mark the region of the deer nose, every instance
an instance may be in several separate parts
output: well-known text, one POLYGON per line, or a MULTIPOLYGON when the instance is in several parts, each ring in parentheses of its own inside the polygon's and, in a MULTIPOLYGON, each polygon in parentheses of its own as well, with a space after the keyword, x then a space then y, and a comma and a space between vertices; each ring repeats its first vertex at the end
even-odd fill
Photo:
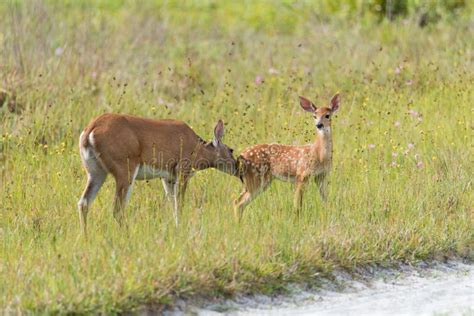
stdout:
POLYGON ((319 129, 322 129, 323 128, 323 124, 321 123, 319 123, 315 126, 319 129))

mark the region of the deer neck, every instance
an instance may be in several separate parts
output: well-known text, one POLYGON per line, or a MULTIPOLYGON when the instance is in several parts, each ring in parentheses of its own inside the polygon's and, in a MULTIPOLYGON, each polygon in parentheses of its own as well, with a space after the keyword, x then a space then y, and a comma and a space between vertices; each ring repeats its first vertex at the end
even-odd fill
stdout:
POLYGON ((196 170, 202 170, 210 168, 215 167, 215 163, 217 158, 215 153, 214 151, 207 148, 206 144, 202 143, 204 144, 199 144, 196 149, 192 154, 191 160, 192 168, 196 170))
POLYGON ((314 153, 320 162, 330 162, 332 158, 332 147, 333 149, 332 141, 332 137, 331 130, 327 130, 329 131, 318 132, 320 131, 317 132, 317 136, 313 146, 314 153))

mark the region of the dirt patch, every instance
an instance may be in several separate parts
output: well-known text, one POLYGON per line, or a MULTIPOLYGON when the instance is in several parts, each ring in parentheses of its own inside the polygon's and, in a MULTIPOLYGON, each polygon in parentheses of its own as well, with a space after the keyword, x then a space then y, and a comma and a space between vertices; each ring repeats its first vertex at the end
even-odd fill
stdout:
POLYGON ((374 269, 365 269, 354 276, 344 272, 335 272, 332 280, 324 279, 322 285, 319 289, 310 289, 306 286, 298 285, 291 285, 287 288, 291 294, 272 297, 262 295, 237 297, 231 300, 224 300, 216 302, 209 302, 200 306, 194 306, 189 302, 180 302, 174 310, 168 312, 169 315, 214 315, 218 314, 233 315, 350 315, 388 315, 393 314, 402 315, 431 315, 436 314, 463 315, 474 314, 474 264, 457 261, 451 261, 444 263, 420 264, 416 266, 401 265, 395 269, 378 268, 374 269))

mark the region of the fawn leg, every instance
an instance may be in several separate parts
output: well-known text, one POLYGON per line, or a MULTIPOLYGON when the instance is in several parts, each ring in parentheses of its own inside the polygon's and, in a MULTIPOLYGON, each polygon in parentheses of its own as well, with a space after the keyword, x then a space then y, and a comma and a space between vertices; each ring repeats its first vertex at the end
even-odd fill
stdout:
POLYGON ((294 207, 296 208, 297 214, 297 215, 299 218, 303 202, 303 193, 306 185, 306 181, 304 179, 302 180, 297 180, 295 193, 294 200, 294 207))
POLYGON ((327 201, 328 187, 328 183, 326 174, 323 174, 316 176, 315 180, 318 186, 319 191, 320 193, 321 199, 325 202, 327 201))
POLYGON ((239 198, 234 201, 234 216, 239 222, 242 218, 244 208, 252 201, 261 193, 267 189, 271 182, 271 178, 269 174, 260 178, 244 178, 244 189, 239 198))

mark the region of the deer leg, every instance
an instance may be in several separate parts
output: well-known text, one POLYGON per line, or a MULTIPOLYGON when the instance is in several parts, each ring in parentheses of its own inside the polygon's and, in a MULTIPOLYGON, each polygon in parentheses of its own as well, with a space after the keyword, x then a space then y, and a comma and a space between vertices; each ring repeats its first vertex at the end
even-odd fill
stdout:
POLYGON ((187 187, 188 181, 192 175, 192 171, 188 168, 189 166, 182 164, 177 167, 177 174, 173 189, 174 193, 173 198, 175 222, 177 226, 179 223, 179 214, 184 204, 184 199, 187 187))
POLYGON ((88 177, 88 181, 81 197, 78 203, 78 208, 81 228, 85 236, 87 236, 87 217, 88 211, 96 196, 106 179, 107 173, 100 165, 94 155, 87 156, 87 158, 83 157, 83 161, 88 177))
POLYGON ((256 195, 251 196, 253 195, 246 189, 244 189, 244 190, 240 195, 238 199, 234 201, 234 216, 236 220, 240 221, 243 215, 243 211, 246 206, 251 202, 256 195))
POLYGON ((187 187, 187 179, 181 179, 174 183, 174 193, 173 198, 175 223, 177 227, 179 223, 179 217, 184 204, 184 198, 187 187))
POLYGON ((173 213, 176 227, 179 223, 179 209, 177 192, 178 186, 178 182, 176 181, 175 180, 172 184, 172 188, 171 195, 173 202, 173 213))
POLYGON ((315 180, 318 186, 321 198, 325 203, 327 201, 328 187, 328 183, 327 178, 325 174, 321 174, 321 175, 316 176, 315 180))
POLYGON ((87 217, 88 211, 98 192, 102 186, 105 181, 106 177, 106 173, 105 172, 99 176, 94 176, 88 175, 88 182, 84 191, 78 203, 78 207, 80 219, 80 223, 82 230, 85 236, 87 233, 87 217))
POLYGON ((135 164, 128 164, 126 169, 121 170, 128 170, 127 174, 120 173, 114 174, 116 183, 116 191, 114 203, 114 210, 113 214, 116 221, 122 226, 124 219, 124 209, 131 195, 132 186, 136 176, 137 176, 139 166, 135 164))
POLYGON ((163 185, 165 189, 166 193, 167 196, 172 203, 173 205, 173 215, 175 222, 176 226, 178 226, 179 220, 179 213, 178 192, 178 181, 175 179, 163 179, 163 185))
POLYGON ((165 191, 165 195, 168 200, 171 201, 171 191, 173 190, 172 185, 167 179, 162 179, 162 183, 165 191))
POLYGON ((303 202, 303 194, 305 187, 306 183, 307 182, 303 180, 299 180, 296 184, 296 187, 294 199, 294 206, 296 209, 298 217, 299 217, 301 210, 303 202))
POLYGON ((249 191, 248 191, 245 187, 243 191, 240 195, 235 201, 234 199, 234 217, 236 221, 240 222, 242 217, 243 217, 243 211, 246 205, 248 205, 251 201, 251 196, 249 191))
POLYGON ((188 180, 189 182, 189 177, 182 177, 180 181, 178 183, 178 188, 177 186, 178 191, 177 193, 178 199, 179 206, 182 207, 184 203, 184 199, 187 188, 188 180))
POLYGON ((116 179, 116 192, 114 202, 114 208, 113 215, 118 224, 121 226, 123 222, 123 210, 125 206, 126 195, 129 187, 130 186, 128 182, 129 181, 125 181, 116 179))
POLYGON ((250 180, 252 179, 244 179, 244 183, 245 187, 244 190, 239 197, 234 203, 234 217, 240 222, 241 218, 242 219, 244 208, 257 197, 257 196, 268 188, 271 182, 271 176, 267 176, 260 179, 250 180))

